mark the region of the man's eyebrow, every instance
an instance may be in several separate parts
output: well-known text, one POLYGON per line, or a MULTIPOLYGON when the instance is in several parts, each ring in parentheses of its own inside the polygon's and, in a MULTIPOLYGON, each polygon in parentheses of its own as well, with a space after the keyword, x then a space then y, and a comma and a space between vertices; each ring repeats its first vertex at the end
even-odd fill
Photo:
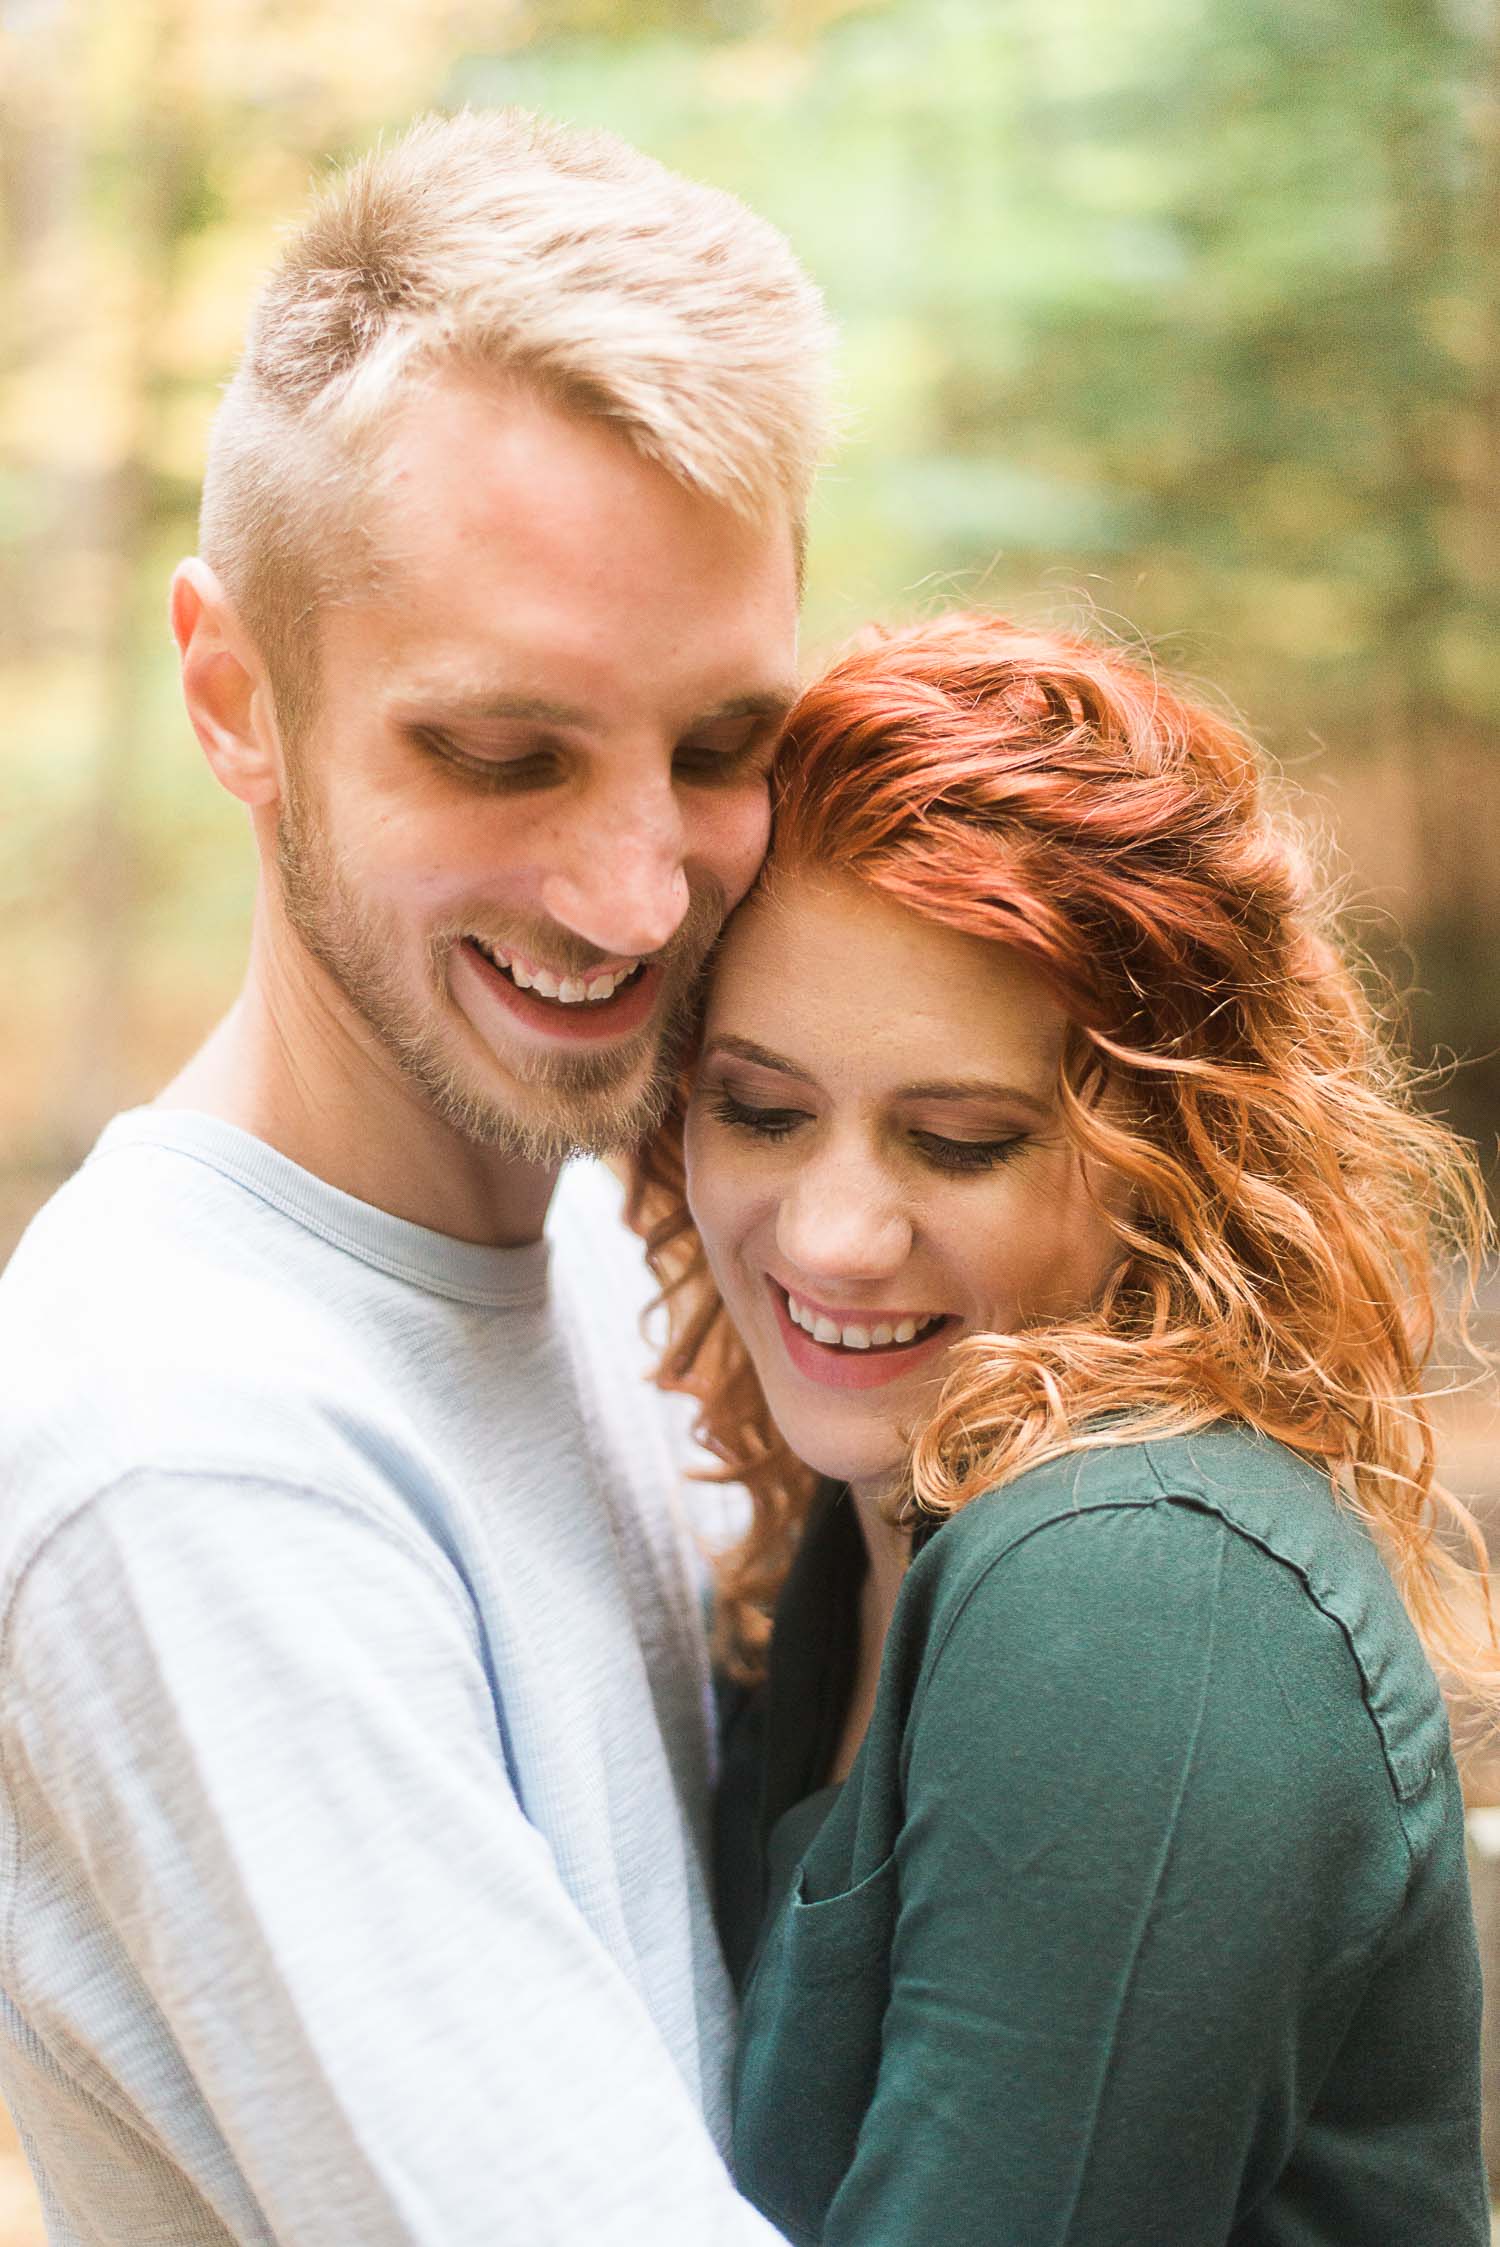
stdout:
POLYGON ((742 717, 761 718, 778 722, 785 717, 797 698, 798 688, 793 684, 784 687, 769 688, 732 697, 700 714, 690 723, 701 724, 742 717))
POLYGON ((411 721, 418 712, 474 721, 509 720, 577 728, 586 727, 595 721, 586 708, 523 695, 497 694, 488 690, 449 689, 435 684, 429 688, 418 688, 403 696, 398 716, 411 721))
MULTIPOLYGON (((1023 1105, 1041 1117, 1050 1114, 1050 1104, 1043 1098, 1025 1088, 996 1080, 965 1078, 915 1082, 899 1087, 896 1097, 907 1100, 946 1100, 995 1099, 1023 1105)), ((745 1038, 724 1033, 711 1039, 705 1048, 704 1059, 720 1053, 777 1073, 812 1082, 814 1073, 801 1064, 745 1038)))
MULTIPOLYGON (((522 695, 499 694, 483 689, 446 688, 438 684, 403 695, 397 716, 412 723, 418 712, 471 722, 510 721, 592 730, 599 724, 598 714, 585 707, 522 695)), ((797 697, 795 684, 736 695, 703 711, 689 721, 689 728, 729 719, 748 718, 780 723, 797 697)))

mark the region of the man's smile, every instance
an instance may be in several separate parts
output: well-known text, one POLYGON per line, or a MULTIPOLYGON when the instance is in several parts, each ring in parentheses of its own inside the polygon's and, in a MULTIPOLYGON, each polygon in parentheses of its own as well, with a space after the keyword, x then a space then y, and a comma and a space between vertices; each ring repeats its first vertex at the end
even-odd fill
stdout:
POLYGON ((561 978, 544 969, 514 965, 522 956, 468 937, 456 945, 451 953, 454 996, 484 1037, 518 1028, 533 1038, 570 1043, 614 1041, 636 1033, 648 1022, 657 1004, 665 974, 661 962, 640 961, 616 971, 597 971, 589 977, 561 978))
POLYGON ((518 989, 534 991, 539 997, 565 1005, 597 1006, 607 1002, 646 965, 638 958, 574 972, 550 970, 514 948, 496 944, 476 936, 469 939, 518 989))

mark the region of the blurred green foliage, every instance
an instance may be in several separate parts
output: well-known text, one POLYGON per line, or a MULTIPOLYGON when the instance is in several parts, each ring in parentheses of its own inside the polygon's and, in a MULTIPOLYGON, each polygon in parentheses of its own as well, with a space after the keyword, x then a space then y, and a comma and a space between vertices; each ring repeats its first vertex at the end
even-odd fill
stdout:
POLYGON ((1500 81, 1495 0, 735 0, 392 0, 379 10, 311 0, 0 0, 0 689, 6 704, 0 915, 13 965, 0 1001, 7 1079, 0 1116, 20 1155, 65 1159, 119 1100, 146 1091, 232 992, 249 896, 249 847, 201 769, 175 700, 160 598, 171 559, 188 548, 203 435, 257 275, 312 171, 428 105, 520 103, 617 130, 683 169, 735 189, 787 229, 842 324, 849 435, 816 505, 807 627, 814 651, 866 619, 976 598, 1139 629, 1169 662, 1220 685, 1327 810, 1353 861, 1365 935, 1410 984, 1416 1042, 1471 1057, 1441 1098, 1487 1144, 1500 1121, 1496 1023, 1500 704, 1500 81))

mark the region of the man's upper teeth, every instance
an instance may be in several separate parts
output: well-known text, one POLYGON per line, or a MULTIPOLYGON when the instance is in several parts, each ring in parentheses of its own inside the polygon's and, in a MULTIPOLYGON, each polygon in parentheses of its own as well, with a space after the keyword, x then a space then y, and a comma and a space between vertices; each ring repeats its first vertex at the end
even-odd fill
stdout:
POLYGON ((815 1310, 788 1293, 788 1310, 793 1322, 821 1343, 839 1345, 845 1348, 862 1349, 912 1341, 923 1330, 937 1323, 943 1314, 912 1315, 890 1322, 841 1324, 826 1314, 815 1310))
POLYGON ((502 948, 485 946, 491 957, 506 970, 520 988, 534 990, 541 996, 564 1004, 597 1003, 610 997, 635 970, 635 964, 585 977, 557 977, 542 969, 530 969, 502 948))

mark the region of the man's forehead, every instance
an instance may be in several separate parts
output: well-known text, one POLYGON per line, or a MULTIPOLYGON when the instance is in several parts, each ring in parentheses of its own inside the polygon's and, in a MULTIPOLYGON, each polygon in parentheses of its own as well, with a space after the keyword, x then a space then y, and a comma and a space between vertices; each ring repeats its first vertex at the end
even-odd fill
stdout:
POLYGON ((683 481, 634 442, 628 430, 607 417, 550 400, 520 378, 466 378, 445 369, 405 394, 370 450, 363 481, 363 534, 372 560, 385 578, 418 571, 467 551, 477 560, 493 555, 501 544, 537 562, 580 561, 569 540, 604 567, 633 555, 648 562, 651 547, 720 557, 723 567, 783 573, 796 593, 799 537, 788 510, 775 509, 763 519, 748 517, 683 481))
POLYGON ((542 483, 552 488, 554 498, 573 499, 603 487, 649 487, 677 495, 684 506, 716 504, 695 494, 641 449, 620 422, 545 395, 532 383, 513 375, 466 376, 461 370, 441 369, 410 385, 395 402, 372 450, 370 495, 380 513, 419 523, 437 510, 448 521, 456 508, 466 517, 481 516, 514 493, 542 483))
POLYGON ((777 724, 800 692, 791 645, 761 645, 749 634, 743 646, 715 645, 671 668, 636 664, 629 650, 600 647, 587 614, 495 615, 478 631, 450 630, 447 617, 428 618, 401 599, 400 588, 386 580, 324 609, 319 619, 324 668, 361 681, 392 721, 437 724, 527 724, 564 730, 596 731, 614 727, 636 710, 677 726, 739 719, 777 724))

